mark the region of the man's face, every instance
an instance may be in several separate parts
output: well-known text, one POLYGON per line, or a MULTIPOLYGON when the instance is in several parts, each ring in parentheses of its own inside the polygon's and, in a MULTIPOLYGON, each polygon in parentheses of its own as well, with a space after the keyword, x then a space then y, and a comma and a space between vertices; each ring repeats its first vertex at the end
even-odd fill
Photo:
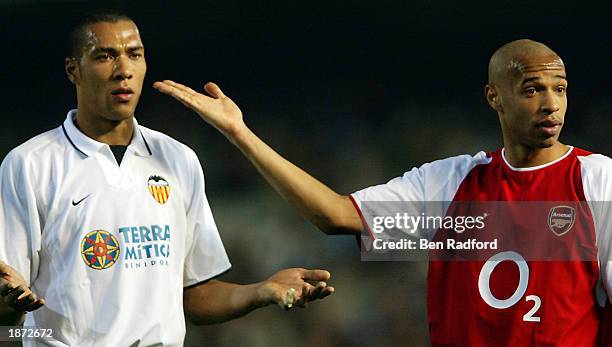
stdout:
POLYGON ((144 49, 137 26, 132 21, 120 21, 115 23, 103 22, 91 25, 87 34, 87 40, 81 57, 76 63, 74 75, 71 79, 77 86, 78 110, 113 121, 119 121, 127 119, 133 116, 140 96, 146 71, 146 62, 144 56, 144 49))
POLYGON ((512 62, 515 66, 509 74, 508 82, 499 88, 502 111, 500 115, 504 137, 512 144, 525 146, 529 148, 548 148, 557 142, 562 128, 567 107, 567 100, 566 95, 567 83, 564 65, 560 59, 553 55, 537 57, 524 57, 512 62))

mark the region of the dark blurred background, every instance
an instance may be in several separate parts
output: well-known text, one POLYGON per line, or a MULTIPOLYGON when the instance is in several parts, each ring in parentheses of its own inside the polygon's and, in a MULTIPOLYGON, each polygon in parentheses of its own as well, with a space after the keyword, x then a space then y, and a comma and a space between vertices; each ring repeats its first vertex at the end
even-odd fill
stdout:
POLYGON ((610 155, 612 52, 611 8, 586 2, 521 3, 514 1, 471 3, 448 1, 354 1, 301 2, 272 0, 263 3, 224 1, 0 1, 2 40, 1 68, 3 126, 0 130, 0 152, 3 156, 12 148, 36 134, 60 125, 69 109, 76 106, 74 89, 64 74, 65 38, 71 23, 85 12, 98 8, 121 9, 136 20, 145 44, 148 73, 137 116, 141 124, 164 132, 193 148, 199 154, 207 180, 207 193, 234 269, 222 279, 244 283, 260 281, 281 268, 297 266, 327 268, 338 293, 322 302, 316 302, 308 309, 285 312, 276 307, 265 308, 238 320, 216 326, 188 327, 186 346, 284 346, 346 346, 428 345, 425 300, 426 263, 361 262, 354 238, 324 236, 278 197, 234 147, 221 135, 180 104, 156 92, 150 85, 158 79, 174 79, 200 90, 205 81, 216 81, 242 108, 247 124, 282 154, 343 194, 366 186, 381 183, 421 163, 452 155, 495 149, 502 144, 496 115, 482 98, 488 60, 495 48, 516 38, 530 38, 544 42, 559 53, 566 63, 569 82, 569 104, 562 142, 610 155))

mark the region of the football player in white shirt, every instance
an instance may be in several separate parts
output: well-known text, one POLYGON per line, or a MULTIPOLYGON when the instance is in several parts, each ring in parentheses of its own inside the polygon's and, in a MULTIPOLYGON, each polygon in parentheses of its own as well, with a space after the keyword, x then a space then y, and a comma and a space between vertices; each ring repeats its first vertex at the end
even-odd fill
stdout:
POLYGON ((137 26, 130 18, 122 14, 100 13, 85 19, 73 32, 73 56, 66 59, 65 69, 69 79, 76 86, 78 110, 70 111, 62 126, 40 135, 11 151, 2 163, 0 225, 0 325, 19 324, 28 310, 26 325, 42 328, 53 328, 54 346, 77 345, 181 345, 185 334, 184 314, 199 324, 223 322, 246 314, 254 309, 275 303, 288 308, 330 295, 335 289, 326 283, 330 276, 326 270, 284 269, 262 282, 243 286, 214 279, 231 267, 220 239, 204 193, 204 180, 197 157, 190 149, 165 135, 138 125, 134 116, 147 68, 144 49, 137 26))

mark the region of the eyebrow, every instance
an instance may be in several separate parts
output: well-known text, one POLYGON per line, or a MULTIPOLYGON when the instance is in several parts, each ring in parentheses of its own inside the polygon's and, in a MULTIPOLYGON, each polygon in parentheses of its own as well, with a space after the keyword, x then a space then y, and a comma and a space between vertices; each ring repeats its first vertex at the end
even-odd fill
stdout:
MULTIPOLYGON (((540 79, 540 77, 530 77, 532 78, 527 78, 522 81, 521 84, 522 85, 527 84, 527 83, 536 81, 540 79)), ((565 75, 555 75, 554 77, 567 81, 567 79, 565 75)))
MULTIPOLYGON (((115 48, 111 47, 99 47, 93 50, 94 55, 96 53, 102 52, 111 53, 116 53, 119 51, 115 48)), ((133 51, 140 50, 144 50, 144 46, 140 45, 134 45, 136 46, 131 46, 127 48, 127 51, 133 51)))

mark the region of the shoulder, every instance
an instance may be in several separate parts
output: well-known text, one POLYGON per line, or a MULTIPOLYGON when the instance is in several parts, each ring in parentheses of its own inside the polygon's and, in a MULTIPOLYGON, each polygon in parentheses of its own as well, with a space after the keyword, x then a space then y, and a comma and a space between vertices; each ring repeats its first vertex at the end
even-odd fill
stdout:
POLYGON ((612 201, 612 159, 607 156, 582 150, 577 150, 576 155, 580 163, 581 173, 584 191, 588 201, 612 201))
POLYGON ((139 125, 139 130, 141 131, 146 143, 150 150, 154 155, 159 154, 168 159, 172 159, 173 161, 180 160, 186 160, 190 161, 197 160, 197 155, 191 148, 177 140, 159 131, 151 129, 141 125, 139 125))
POLYGON ((582 149, 576 148, 576 155, 583 167, 594 170, 599 170, 608 171, 612 170, 612 159, 606 155, 590 152, 582 149))
POLYGON ((368 201, 448 201, 453 197, 462 181, 475 166, 489 164, 492 159, 490 155, 482 151, 474 155, 460 155, 433 161, 414 168, 406 172, 402 176, 396 177, 384 184, 369 187, 354 193, 357 200, 368 201))
POLYGON ((63 135, 61 127, 56 128, 40 134, 30 139, 14 148, 7 154, 3 160, 3 166, 19 166, 26 163, 35 164, 38 158, 47 158, 58 153, 62 153, 64 152, 60 149, 65 146, 63 135))
POLYGON ((576 156, 580 163, 583 175, 591 176, 592 180, 594 178, 605 179, 612 182, 612 159, 606 155, 595 153, 590 152, 580 149, 576 149, 576 156))
POLYGON ((490 163, 497 152, 491 153, 481 151, 472 156, 467 154, 454 156, 433 161, 422 165, 419 169, 421 170, 425 170, 448 174, 457 172, 466 173, 476 166, 490 163))

